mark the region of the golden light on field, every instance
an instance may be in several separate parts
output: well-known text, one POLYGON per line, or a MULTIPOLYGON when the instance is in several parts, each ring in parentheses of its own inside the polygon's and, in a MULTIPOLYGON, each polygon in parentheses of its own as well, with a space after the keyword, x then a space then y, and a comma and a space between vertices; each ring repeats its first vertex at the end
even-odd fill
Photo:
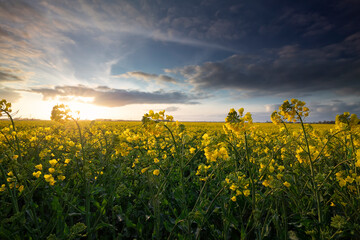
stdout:
POLYGON ((125 116, 119 115, 116 114, 120 111, 99 106, 92 104, 93 99, 88 97, 58 97, 44 100, 40 95, 31 93, 23 93, 25 97, 18 102, 13 105, 14 112, 20 111, 13 117, 24 118, 36 118, 46 120, 50 120, 50 117, 52 109, 55 105, 62 104, 66 105, 70 108, 73 113, 80 110, 80 114, 79 116, 81 120, 89 120, 109 118, 121 118, 125 116))

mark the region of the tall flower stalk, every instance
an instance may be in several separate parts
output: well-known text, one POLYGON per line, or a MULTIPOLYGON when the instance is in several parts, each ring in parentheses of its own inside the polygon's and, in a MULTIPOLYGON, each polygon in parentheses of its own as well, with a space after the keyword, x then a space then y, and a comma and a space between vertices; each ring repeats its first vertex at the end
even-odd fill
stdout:
POLYGON ((316 201, 318 219, 318 223, 321 224, 322 222, 322 217, 320 195, 315 176, 314 166, 309 144, 308 135, 304 125, 303 119, 309 115, 309 109, 305 105, 306 103, 297 99, 291 99, 291 101, 285 100, 281 106, 279 107, 279 111, 274 111, 271 116, 271 120, 276 124, 283 123, 286 129, 287 129, 285 122, 289 122, 294 123, 300 121, 302 131, 304 136, 306 151, 308 159, 304 164, 308 164, 310 169, 311 185, 316 201))
MULTIPOLYGON (((89 179, 87 179, 87 172, 86 174, 87 169, 86 164, 87 166, 87 161, 85 157, 84 145, 84 141, 79 123, 80 118, 78 117, 75 118, 72 113, 68 106, 63 104, 55 105, 52 110, 51 115, 51 120, 58 122, 63 123, 69 120, 75 121, 79 135, 81 148, 81 164, 77 161, 78 166, 81 170, 80 175, 84 183, 85 193, 85 222, 87 229, 88 238, 91 239, 92 234, 91 219, 91 187, 89 179)), ((79 112, 76 113, 79 115, 79 112)))

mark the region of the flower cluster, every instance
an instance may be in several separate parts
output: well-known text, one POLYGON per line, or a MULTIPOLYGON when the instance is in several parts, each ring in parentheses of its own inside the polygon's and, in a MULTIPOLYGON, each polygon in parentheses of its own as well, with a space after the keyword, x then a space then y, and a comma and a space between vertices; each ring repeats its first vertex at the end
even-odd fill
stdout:
POLYGON ((230 173, 225 179, 224 183, 226 187, 226 188, 230 190, 231 197, 230 199, 235 202, 236 201, 238 196, 243 195, 243 196, 247 197, 251 194, 249 187, 249 180, 246 176, 246 175, 240 172, 233 172, 235 173, 230 173))
POLYGON ((156 113, 152 110, 150 110, 149 113, 144 114, 142 121, 144 123, 146 123, 150 121, 154 121, 157 122, 166 120, 167 121, 173 121, 173 116, 167 115, 165 117, 165 110, 160 111, 157 113, 156 113))
POLYGON ((165 131, 164 126, 167 122, 173 122, 173 116, 167 115, 165 117, 165 110, 156 113, 155 114, 153 110, 150 110, 149 113, 144 114, 144 115, 142 119, 142 123, 147 132, 151 135, 159 136, 165 131))
POLYGON ((241 134, 245 131, 248 126, 252 125, 253 122, 251 113, 247 112, 244 116, 244 108, 240 108, 237 113, 234 108, 232 108, 225 119, 225 123, 224 128, 225 134, 229 131, 234 133, 237 135, 241 134))
POLYGON ((2 116, 2 112, 8 113, 12 112, 11 105, 11 103, 6 101, 7 100, 3 99, 0 102, 0 117, 2 116))
MULTIPOLYGON (((72 160, 68 159, 65 159, 64 163, 62 163, 58 162, 61 160, 53 159, 48 161, 50 165, 47 169, 48 173, 43 175, 45 181, 49 183, 52 187, 56 182, 54 175, 57 176, 58 181, 64 181, 66 177, 64 176, 62 168, 67 166, 67 165, 72 160)), ((35 170, 32 174, 34 178, 40 178, 40 177, 43 173, 44 168, 42 164, 39 164, 34 166, 35 170)))
POLYGON ((291 103, 287 100, 285 100, 281 106, 280 106, 278 111, 274 111, 271 116, 271 119, 273 123, 278 124, 282 122, 282 121, 295 122, 309 115, 309 110, 305 105, 306 103, 297 99, 291 99, 291 103))
POLYGON ((196 175, 200 177, 200 181, 205 181, 211 177, 212 177, 212 174, 208 174, 208 172, 211 167, 211 165, 206 165, 202 163, 198 166, 197 170, 196 175))
MULTIPOLYGON (((13 171, 11 171, 7 173, 7 177, 6 180, 10 189, 13 189, 14 187, 21 193, 24 189, 24 185, 19 184, 18 181, 18 180, 14 174, 13 171)), ((1 192, 5 191, 6 187, 6 184, 2 184, 0 188, 0 192, 1 192)))
POLYGON ((344 112, 343 114, 339 115, 337 115, 335 119, 335 123, 336 129, 341 130, 350 130, 354 128, 359 123, 360 119, 359 120, 356 114, 351 114, 351 116, 349 112, 344 112))

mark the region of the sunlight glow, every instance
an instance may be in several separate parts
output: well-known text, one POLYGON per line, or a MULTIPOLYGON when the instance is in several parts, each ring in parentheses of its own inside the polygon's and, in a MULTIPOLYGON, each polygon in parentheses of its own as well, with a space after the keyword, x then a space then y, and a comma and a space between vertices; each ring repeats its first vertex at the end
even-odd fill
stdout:
POLYGON ((91 97, 79 97, 72 96, 64 98, 59 98, 58 101, 64 103, 64 104, 69 106, 69 107, 73 113, 74 117, 76 112, 79 111, 80 113, 79 115, 80 119, 85 120, 93 120, 98 119, 103 117, 98 114, 100 114, 92 104, 93 98, 91 97))

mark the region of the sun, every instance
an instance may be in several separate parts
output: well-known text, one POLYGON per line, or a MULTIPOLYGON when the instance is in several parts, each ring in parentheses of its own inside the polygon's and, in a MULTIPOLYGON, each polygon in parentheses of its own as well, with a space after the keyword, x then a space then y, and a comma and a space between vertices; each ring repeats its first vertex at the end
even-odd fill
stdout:
POLYGON ((75 113, 79 110, 79 116, 81 120, 93 120, 102 118, 100 111, 97 111, 97 107, 92 104, 93 99, 88 97, 72 97, 67 99, 64 102, 64 104, 68 105, 72 112, 75 113))

